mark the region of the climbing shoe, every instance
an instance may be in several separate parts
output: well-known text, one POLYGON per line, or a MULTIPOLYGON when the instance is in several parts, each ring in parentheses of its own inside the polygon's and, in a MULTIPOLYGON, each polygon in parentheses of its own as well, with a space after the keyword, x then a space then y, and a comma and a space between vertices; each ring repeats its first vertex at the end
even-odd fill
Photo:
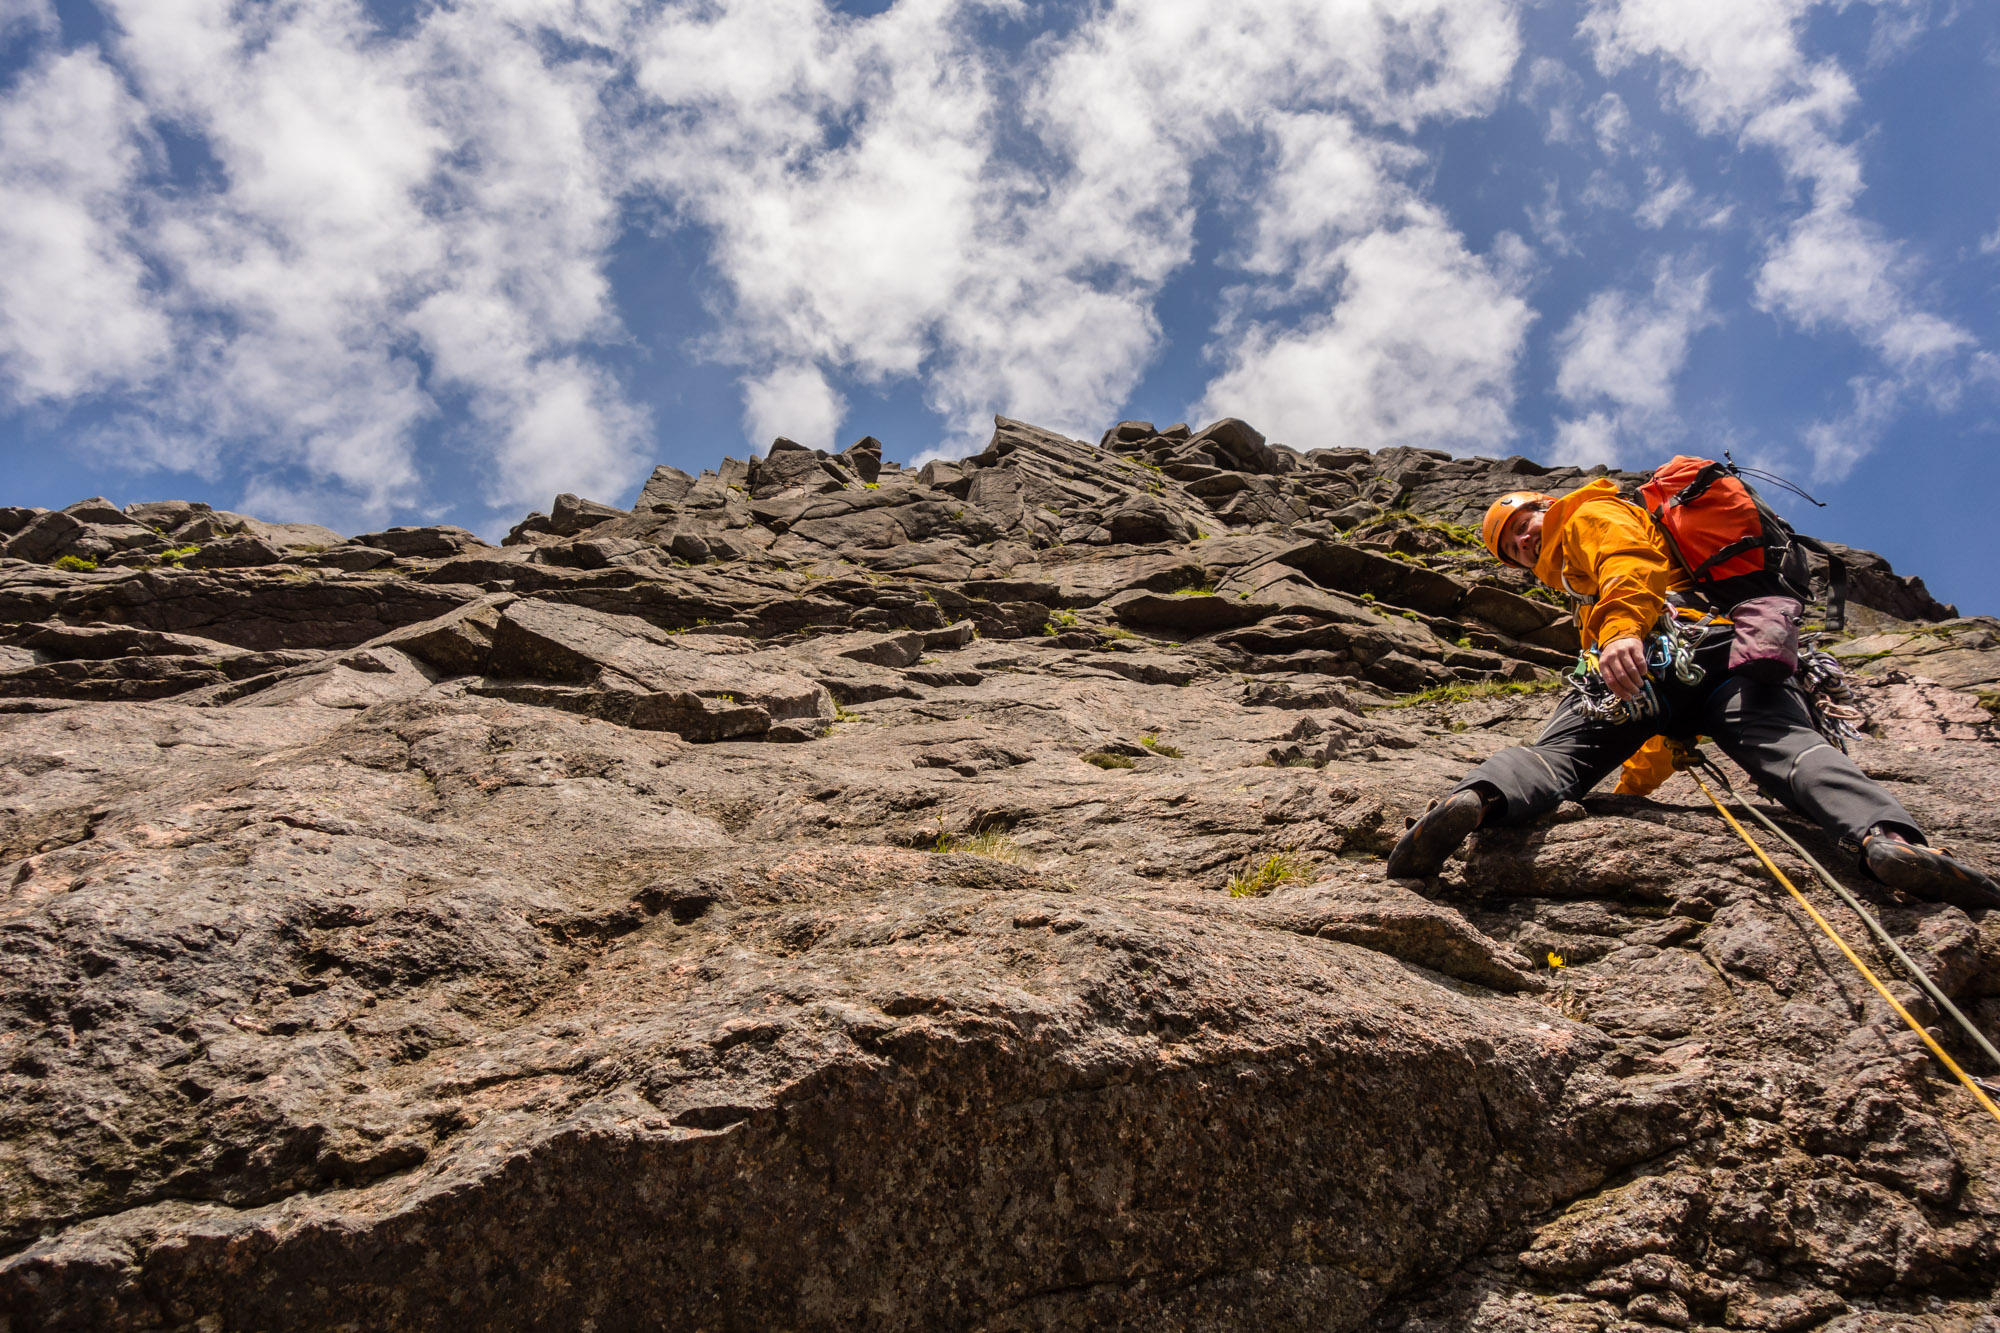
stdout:
POLYGON ((1447 858, 1480 823, 1486 803, 1477 791, 1462 789, 1433 804, 1421 819, 1412 821, 1387 858, 1387 874, 1393 878, 1422 878, 1438 873, 1447 858))
POLYGON ((1889 833, 1874 833, 1863 840, 1863 860, 1868 873, 1882 883, 1921 898, 1948 902, 1964 908, 1989 909, 2000 908, 2000 885, 1938 849, 1905 841, 1889 833))

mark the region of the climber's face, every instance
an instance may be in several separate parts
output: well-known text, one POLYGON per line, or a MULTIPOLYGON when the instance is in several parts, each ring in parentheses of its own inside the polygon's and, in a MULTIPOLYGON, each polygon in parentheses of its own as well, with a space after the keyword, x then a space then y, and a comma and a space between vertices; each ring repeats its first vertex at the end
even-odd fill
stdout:
POLYGON ((1503 551, 1509 560, 1532 571, 1540 554, 1544 514, 1540 509, 1530 509, 1521 513, 1510 522, 1501 542, 1503 551))

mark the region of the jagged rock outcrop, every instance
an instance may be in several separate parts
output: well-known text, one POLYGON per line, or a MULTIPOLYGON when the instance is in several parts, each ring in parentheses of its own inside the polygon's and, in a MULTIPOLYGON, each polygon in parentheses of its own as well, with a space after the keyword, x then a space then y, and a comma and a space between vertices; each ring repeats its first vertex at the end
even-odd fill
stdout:
MULTIPOLYGON (((347 539, 174 503, 0 511, 0 991, 0 1311, 15 1328, 1075 1328, 1978 1330, 1992 1325, 2000 1258, 2000 1130, 1938 1072, 1680 778, 1648 802, 1596 795, 1531 828, 1482 833, 1426 894, 1381 874, 1396 829, 1469 764, 1536 731, 1575 639, 1565 610, 1483 554, 1465 528, 1497 489, 1573 487, 1586 473, 1409 450, 1286 449, 1237 420, 1198 429, 1121 422, 1093 446, 1003 419, 983 453, 903 469, 871 437, 836 455, 790 445, 695 476, 662 466, 629 511, 566 494, 493 547, 461 528, 392 528, 347 539)), ((1869 727, 1858 755, 1939 836, 1976 861, 2000 862, 1993 718, 2000 626, 1954 614, 1868 552, 1853 555, 1863 632, 1841 641, 1869 727)), ((1887 924, 1989 1033, 2000 1027, 2000 919, 1867 888, 1887 924)))

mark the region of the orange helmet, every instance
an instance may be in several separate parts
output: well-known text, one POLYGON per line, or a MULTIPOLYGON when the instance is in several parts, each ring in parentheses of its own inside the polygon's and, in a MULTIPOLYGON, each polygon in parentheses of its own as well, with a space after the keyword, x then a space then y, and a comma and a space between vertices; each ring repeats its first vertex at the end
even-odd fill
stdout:
POLYGON ((1505 494, 1491 504, 1485 516, 1482 527, 1482 538, 1487 549, 1504 563, 1513 564, 1503 552, 1501 542, 1511 521, 1517 515, 1545 507, 1557 498, 1552 495, 1529 491, 1516 491, 1505 494))

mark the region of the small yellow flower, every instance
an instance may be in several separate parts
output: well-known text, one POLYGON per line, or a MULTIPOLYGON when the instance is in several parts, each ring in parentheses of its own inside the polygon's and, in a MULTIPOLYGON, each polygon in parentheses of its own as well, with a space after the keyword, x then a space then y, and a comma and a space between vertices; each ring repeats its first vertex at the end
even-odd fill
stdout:
POLYGON ((1548 965, 1553 969, 1559 969, 1566 966, 1566 959, 1561 955, 1552 951, 1547 954, 1548 965))

